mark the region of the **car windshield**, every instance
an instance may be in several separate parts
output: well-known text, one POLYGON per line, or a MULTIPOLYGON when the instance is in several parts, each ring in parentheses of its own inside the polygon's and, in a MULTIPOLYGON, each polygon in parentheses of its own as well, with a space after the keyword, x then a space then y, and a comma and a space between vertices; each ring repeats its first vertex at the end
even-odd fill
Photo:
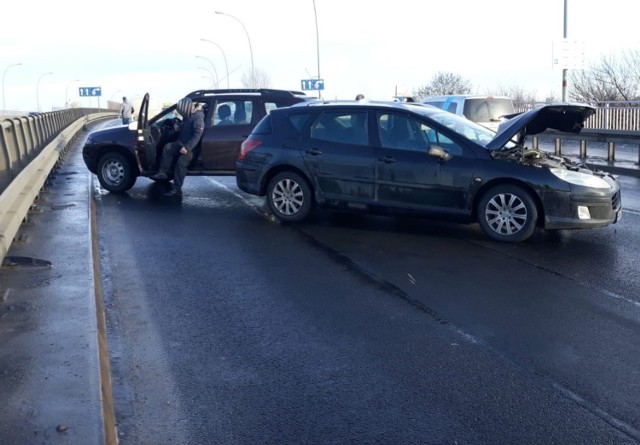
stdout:
POLYGON ((446 112, 440 112, 436 113, 431 113, 429 117, 464 137, 484 147, 485 147, 487 143, 495 137, 495 132, 492 131, 463 117, 446 112))
POLYGON ((511 100, 507 98, 502 99, 498 98, 469 98, 465 100, 463 114, 469 119, 475 122, 499 122, 503 116, 515 113, 511 100))

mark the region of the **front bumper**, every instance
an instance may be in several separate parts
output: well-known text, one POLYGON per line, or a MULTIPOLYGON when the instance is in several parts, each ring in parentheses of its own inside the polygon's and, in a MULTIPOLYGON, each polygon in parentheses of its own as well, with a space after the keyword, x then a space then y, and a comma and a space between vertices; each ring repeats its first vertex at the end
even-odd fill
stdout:
POLYGON ((599 194, 566 192, 558 193, 551 193, 545 197, 545 208, 544 229, 575 229, 604 227, 618 222, 622 216, 621 196, 619 186, 607 192, 599 194), (587 208, 590 215, 589 219, 582 219, 578 217, 580 207, 587 208))

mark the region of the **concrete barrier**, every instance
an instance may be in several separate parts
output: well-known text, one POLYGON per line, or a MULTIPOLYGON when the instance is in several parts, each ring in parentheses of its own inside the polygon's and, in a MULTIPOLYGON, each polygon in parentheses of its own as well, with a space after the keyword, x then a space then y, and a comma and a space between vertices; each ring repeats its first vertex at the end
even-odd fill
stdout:
MULTIPOLYGON (((12 138, 20 128, 28 128, 24 123, 16 120, 2 122, 3 135, 0 139, 0 148, 4 154, 0 156, 0 172, 7 170, 8 174, 0 175, 0 183, 8 179, 8 183, 0 195, 0 264, 3 261, 18 231, 30 208, 67 145, 74 137, 89 121, 115 117, 115 113, 99 113, 79 118, 64 129, 56 136, 32 159, 28 161, 29 153, 25 142, 22 148, 19 142, 20 138, 12 138), (17 168, 19 163, 27 163, 20 167, 18 175, 11 175, 12 167, 17 168), (17 160, 13 163, 12 156, 17 156, 17 160), (3 163, 10 168, 3 168, 3 163)), ((32 147, 31 153, 35 152, 32 147)))

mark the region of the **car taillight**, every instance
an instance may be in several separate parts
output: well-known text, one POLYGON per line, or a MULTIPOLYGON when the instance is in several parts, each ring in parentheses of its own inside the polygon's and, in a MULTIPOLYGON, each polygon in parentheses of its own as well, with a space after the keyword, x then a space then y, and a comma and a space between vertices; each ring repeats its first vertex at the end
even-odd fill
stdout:
POLYGON ((262 141, 254 139, 246 139, 241 145, 241 147, 238 158, 239 160, 243 160, 245 157, 249 152, 257 147, 262 144, 262 141))

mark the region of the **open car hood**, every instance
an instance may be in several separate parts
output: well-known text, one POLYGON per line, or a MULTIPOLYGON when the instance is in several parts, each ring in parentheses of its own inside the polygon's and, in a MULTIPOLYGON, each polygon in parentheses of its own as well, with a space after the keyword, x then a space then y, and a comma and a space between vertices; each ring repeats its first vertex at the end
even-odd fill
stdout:
POLYGON ((579 133, 584 126, 584 121, 594 114, 597 109, 587 104, 574 103, 576 104, 556 104, 546 105, 517 115, 501 124, 495 136, 485 147, 490 150, 496 150, 500 149, 510 141, 522 143, 526 136, 538 134, 548 129, 553 129, 564 132, 575 133, 579 133))

